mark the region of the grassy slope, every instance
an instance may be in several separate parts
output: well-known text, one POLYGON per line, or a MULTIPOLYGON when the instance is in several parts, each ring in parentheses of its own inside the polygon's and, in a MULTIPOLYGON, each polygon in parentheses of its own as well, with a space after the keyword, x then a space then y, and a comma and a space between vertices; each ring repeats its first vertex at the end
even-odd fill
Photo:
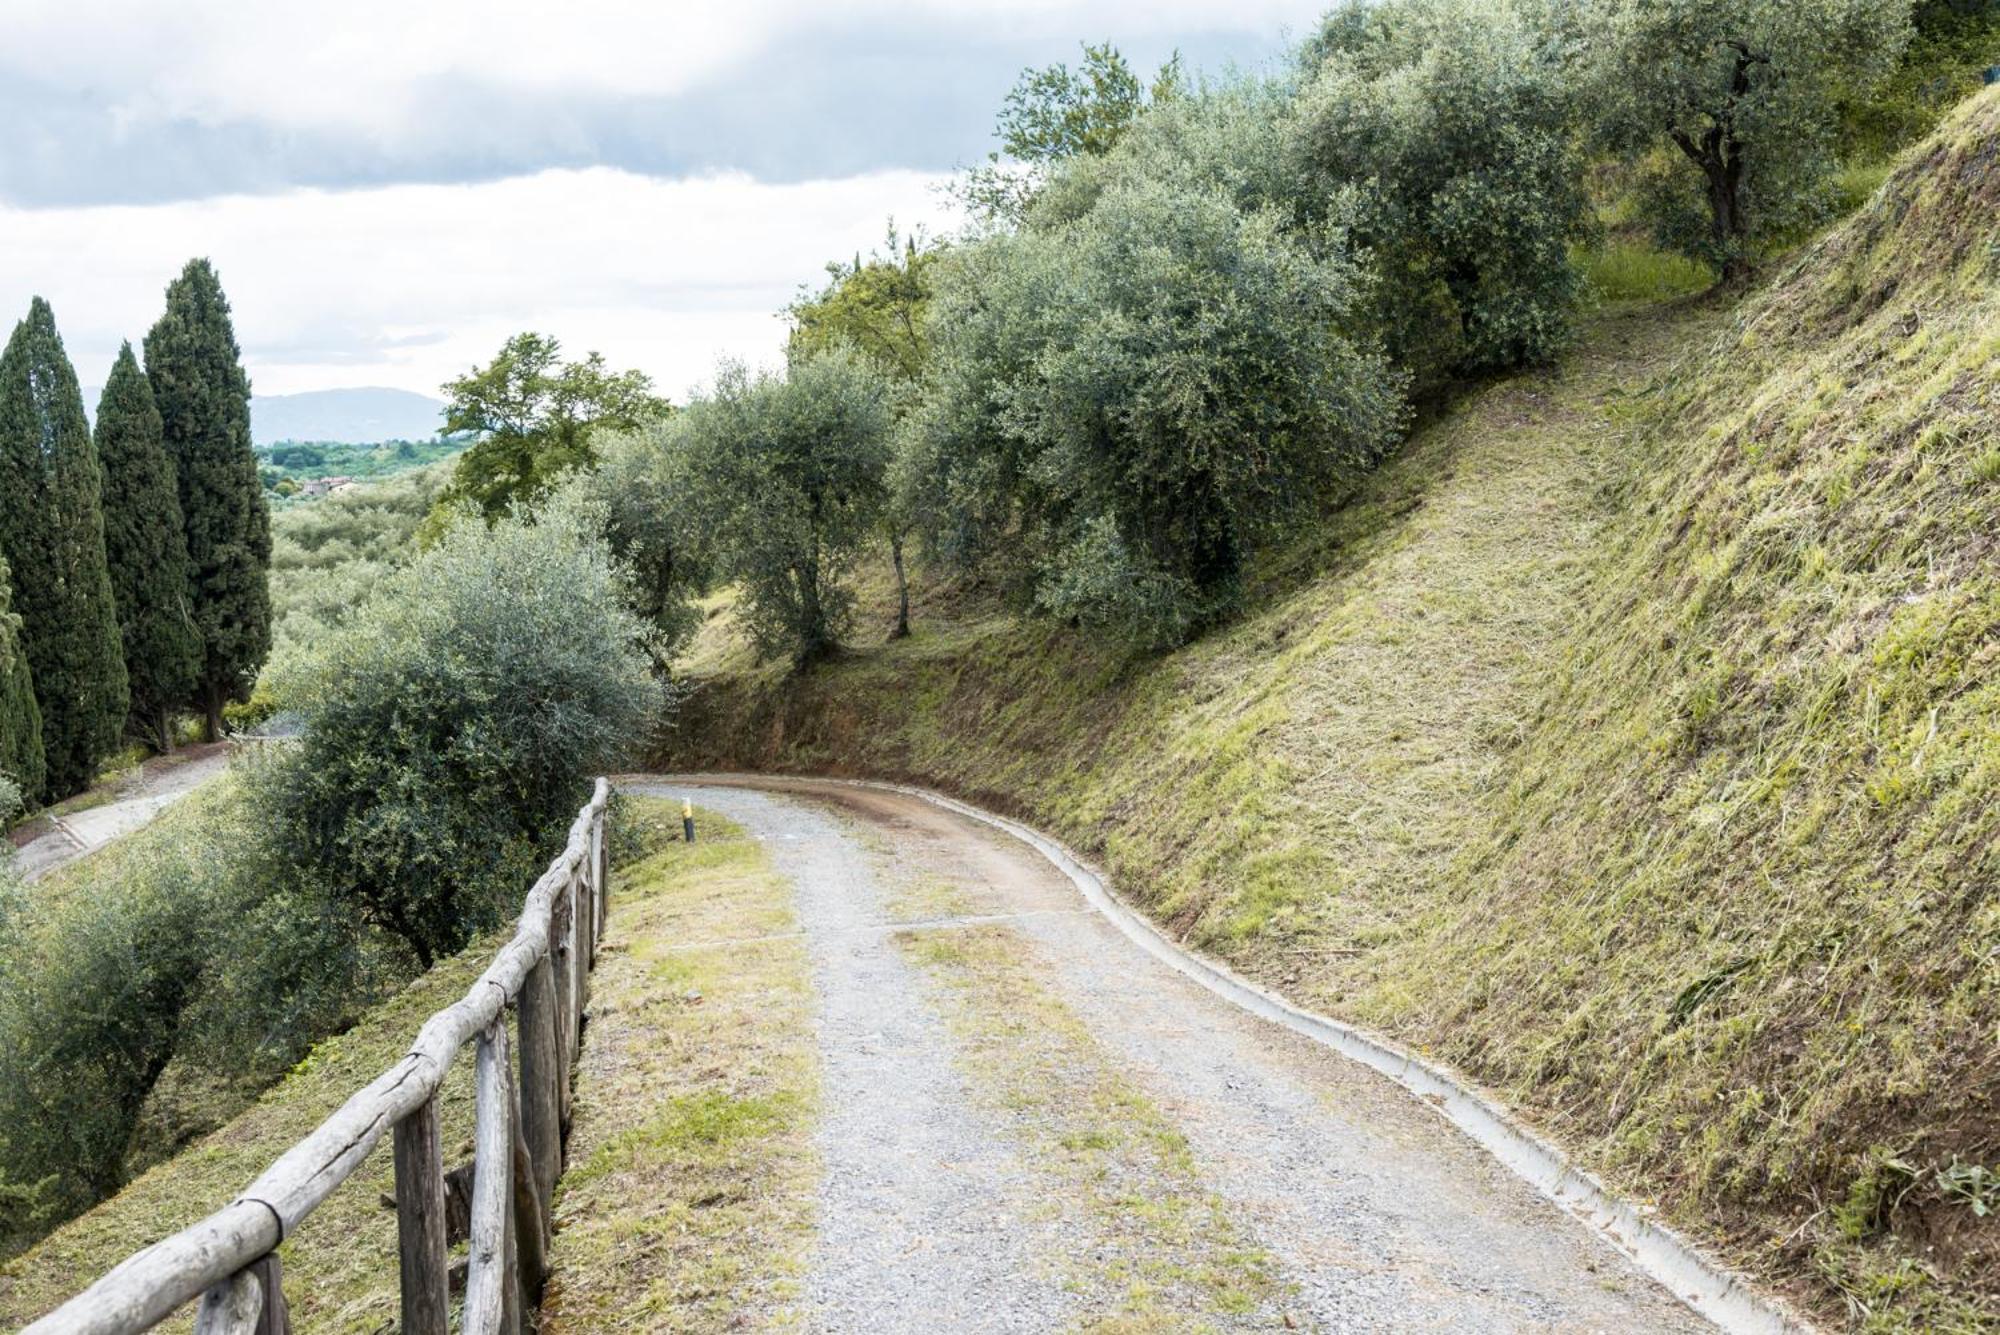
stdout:
POLYGON ((1877 1326, 1981 1327, 2000 1319, 2000 1190, 1974 1171, 2000 1168, 2000 906, 1995 900, 2000 718, 2000 318, 1991 217, 2000 198, 2000 95, 1985 94, 1905 160, 1876 201, 1733 310, 1685 306, 1602 317, 1564 368, 1489 387, 1423 433, 1264 588, 1240 623, 1164 660, 1123 668, 1065 634, 930 590, 913 640, 864 646, 802 679, 751 664, 720 607, 689 663, 704 683, 668 761, 908 775, 1024 814, 1102 856, 1123 889, 1189 938, 1300 997, 1439 1054, 1499 1090, 1605 1173, 1832 1313, 1877 1326))
MULTIPOLYGON (((350 1031, 320 1044, 294 1072, 245 1111, 173 1158, 150 1169, 117 1195, 72 1221, 0 1269, 0 1328, 13 1329, 53 1307, 129 1254, 225 1205, 279 1155, 404 1053, 424 1018, 464 995, 502 940, 497 937, 474 945, 373 1009, 350 1031)), ((323 1204, 281 1251, 294 1325, 300 1330, 374 1332, 398 1315, 395 1216, 378 1203, 393 1187, 392 1155, 386 1138, 358 1172, 323 1204)), ((456 1062, 441 1094, 445 1151, 453 1164, 469 1155, 472 1125, 471 1061, 456 1062)))
MULTIPOLYGON (((717 817, 704 819, 711 836, 691 852, 668 840, 679 832, 670 803, 640 798, 621 814, 623 854, 613 885, 615 922, 593 980, 592 1019, 580 1065, 570 1169, 558 1194, 558 1235, 545 1329, 713 1329, 717 1314, 769 1301, 784 1264, 808 1229, 814 1166, 805 1125, 815 1095, 803 950, 795 940, 755 950, 756 968, 741 951, 666 954, 656 937, 764 935, 790 921, 784 886, 765 869, 760 851, 717 817)), ((246 1110, 0 1268, 0 1329, 13 1330, 49 1310, 130 1254, 227 1204, 273 1160, 403 1054, 425 1018, 462 997, 504 941, 496 934, 441 964, 312 1054, 246 1110)), ((294 1326, 305 1331, 380 1332, 398 1318, 396 1222, 380 1200, 393 1190, 392 1152, 386 1138, 358 1172, 319 1208, 281 1251, 294 1326)), ((446 1161, 459 1164, 471 1155, 473 1101, 469 1051, 454 1064, 441 1096, 446 1161)), ((89 884, 60 874, 45 884, 56 893, 81 893, 89 884)))

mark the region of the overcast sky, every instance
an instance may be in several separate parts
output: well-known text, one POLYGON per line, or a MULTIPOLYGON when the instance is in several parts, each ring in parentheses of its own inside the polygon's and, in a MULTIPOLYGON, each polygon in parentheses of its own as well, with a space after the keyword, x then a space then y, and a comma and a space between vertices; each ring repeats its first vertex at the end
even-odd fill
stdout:
POLYGON ((246 362, 259 393, 380 384, 428 392, 529 327, 649 372, 676 399, 709 375, 719 354, 768 362, 783 342, 777 310, 832 259, 875 244, 889 219, 944 230, 953 222, 936 184, 989 151, 994 110, 1023 67, 1076 58, 1078 41, 1111 39, 1147 74, 1175 48, 1201 69, 1264 65, 1313 23, 1321 4, 1304 0, 877 0, 745 0, 703 5, 615 0, 517 5, 508 0, 351 0, 313 7, 281 0, 7 0, 0 83, 0 308, 10 322, 36 292, 49 297, 84 384, 100 384, 121 337, 138 342, 158 312, 164 285, 191 254, 213 258, 233 303, 246 362))

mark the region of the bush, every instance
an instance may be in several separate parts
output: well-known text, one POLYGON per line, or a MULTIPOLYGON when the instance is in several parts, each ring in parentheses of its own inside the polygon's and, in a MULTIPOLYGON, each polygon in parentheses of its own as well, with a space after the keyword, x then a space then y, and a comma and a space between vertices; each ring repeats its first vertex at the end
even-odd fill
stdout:
POLYGON ((1539 35, 1510 4, 1484 0, 1403 0, 1380 5, 1348 0, 1307 48, 1308 81, 1294 110, 1294 147, 1303 173, 1326 201, 1352 191, 1355 240, 1372 252, 1382 280, 1374 306, 1392 354, 1426 387, 1453 375, 1485 373, 1545 362, 1566 342, 1581 283, 1568 252, 1583 232, 1588 212, 1564 73, 1541 46, 1539 35))
POLYGON ((741 584, 743 619, 760 654, 809 662, 835 649, 848 626, 853 598, 842 577, 883 519, 891 441, 890 387, 884 375, 850 348, 795 357, 785 375, 751 374, 739 365, 724 365, 712 393, 695 399, 669 423, 662 442, 688 488, 689 503, 702 519, 719 577, 741 584))
POLYGON ((1244 212, 1222 188, 1140 178, 1108 181, 1080 217, 960 248, 942 262, 933 320, 936 378, 909 423, 935 546, 959 560, 999 571, 1046 611, 1157 646, 1180 641, 1233 602, 1248 553, 1306 515, 1347 474, 1372 462, 1395 436, 1401 413, 1401 381, 1365 337, 1350 332, 1366 280, 1330 233, 1304 245, 1274 208, 1244 212))
POLYGON ((276 1075, 316 1038, 346 1023, 380 972, 380 954, 351 918, 334 914, 271 861, 240 783, 233 777, 186 800, 160 822, 91 860, 29 889, 9 877, 0 886, 0 1254, 12 1250, 123 1185, 134 1131, 162 1074, 176 1057, 191 1054, 232 1077, 276 1075))
POLYGON ((453 526, 435 548, 384 580, 371 600, 321 643, 277 668, 273 684, 280 706, 302 716, 301 742, 272 760, 255 793, 281 857, 318 891, 404 941, 425 968, 510 914, 588 795, 590 776, 614 765, 656 718, 663 692, 649 671, 650 631, 621 604, 617 573, 601 537, 602 514, 564 498, 535 516, 453 526))

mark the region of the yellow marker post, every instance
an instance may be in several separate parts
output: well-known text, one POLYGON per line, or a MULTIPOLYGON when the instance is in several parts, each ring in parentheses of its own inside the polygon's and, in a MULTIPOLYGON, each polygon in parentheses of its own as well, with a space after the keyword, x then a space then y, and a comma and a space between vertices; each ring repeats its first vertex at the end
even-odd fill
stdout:
POLYGON ((695 840, 695 833, 693 811, 691 800, 684 798, 683 809, 683 821, 685 842, 692 844, 695 840))

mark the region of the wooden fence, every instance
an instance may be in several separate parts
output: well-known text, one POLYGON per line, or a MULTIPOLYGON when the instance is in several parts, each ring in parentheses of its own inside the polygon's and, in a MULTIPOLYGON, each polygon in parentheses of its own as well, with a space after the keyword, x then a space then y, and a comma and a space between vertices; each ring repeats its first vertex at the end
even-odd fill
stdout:
POLYGON ((277 1160, 229 1206, 128 1258, 68 1303, 28 1327, 23 1335, 126 1335, 147 1330, 196 1298, 198 1335, 285 1335, 289 1330, 277 1248, 315 1208, 357 1169, 385 1134, 393 1133, 402 1335, 444 1335, 450 1312, 452 1234, 462 1230, 469 1246, 463 1276, 463 1329, 470 1335, 520 1331, 545 1279, 553 1189, 560 1174, 587 983, 607 912, 606 783, 602 778, 570 830, 566 847, 529 891, 516 933, 462 1000, 429 1018, 406 1055, 277 1160), (472 1163, 448 1174, 443 1161, 437 1106, 438 1090, 455 1056, 468 1041, 475 1042, 475 1151, 472 1163), (519 1071, 509 1053, 507 1009, 516 1009, 519 1071))

